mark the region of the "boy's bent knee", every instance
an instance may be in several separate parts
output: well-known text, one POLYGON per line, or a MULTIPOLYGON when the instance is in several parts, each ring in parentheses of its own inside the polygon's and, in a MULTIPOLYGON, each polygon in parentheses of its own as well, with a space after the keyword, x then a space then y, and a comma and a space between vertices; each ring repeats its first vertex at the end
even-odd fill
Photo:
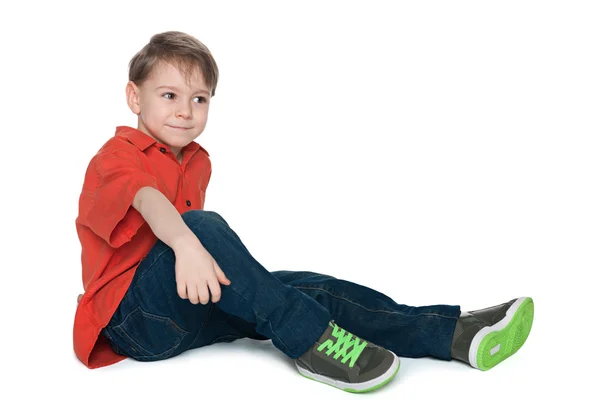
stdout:
POLYGON ((182 219, 190 229, 196 228, 201 225, 204 226, 210 224, 222 223, 224 220, 217 212, 197 209, 198 210, 192 210, 182 213, 182 219))
POLYGON ((183 213, 181 215, 184 222, 193 222, 208 218, 215 218, 215 214, 218 214, 216 213, 217 212, 198 209, 193 209, 195 210, 190 210, 183 213))

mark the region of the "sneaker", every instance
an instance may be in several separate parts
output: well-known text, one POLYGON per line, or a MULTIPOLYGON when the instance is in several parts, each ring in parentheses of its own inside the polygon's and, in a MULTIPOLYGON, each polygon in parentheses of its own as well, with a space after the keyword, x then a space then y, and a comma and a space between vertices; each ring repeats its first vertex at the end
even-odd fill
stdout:
POLYGON ((452 358, 460 360, 469 364, 473 367, 484 371, 490 369, 518 351, 522 347, 528 336, 532 326, 534 314, 534 303, 530 297, 521 297, 499 305, 484 309, 462 313, 458 320, 453 337, 451 352, 452 358))
POLYGON ((374 390, 388 383, 396 374, 400 367, 400 359, 392 352, 381 347, 359 338, 341 328, 331 321, 319 340, 304 354, 295 361, 299 373, 305 377, 324 383, 349 392, 365 392, 374 390))

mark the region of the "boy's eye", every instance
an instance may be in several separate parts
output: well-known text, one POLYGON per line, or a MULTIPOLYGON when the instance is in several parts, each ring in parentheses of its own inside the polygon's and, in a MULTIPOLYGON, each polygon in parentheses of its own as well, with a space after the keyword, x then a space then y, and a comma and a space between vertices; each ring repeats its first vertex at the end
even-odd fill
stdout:
MULTIPOLYGON (((173 99, 177 96, 175 94, 171 92, 168 92, 161 95, 165 98, 169 99, 173 99), (173 97, 170 97, 171 96, 173 97)), ((198 99, 197 103, 204 103, 206 102, 206 98, 201 96, 197 96, 199 97, 195 97, 195 99, 198 99)))

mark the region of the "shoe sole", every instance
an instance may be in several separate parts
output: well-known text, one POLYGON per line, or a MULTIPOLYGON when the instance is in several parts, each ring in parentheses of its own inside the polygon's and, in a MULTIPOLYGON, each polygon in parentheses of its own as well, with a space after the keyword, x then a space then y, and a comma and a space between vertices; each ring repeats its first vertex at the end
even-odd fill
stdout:
POLYGON ((394 354, 394 361, 390 367, 385 373, 378 377, 368 381, 359 383, 349 383, 344 381, 340 381, 321 375, 313 373, 301 367, 296 362, 296 367, 301 375, 309 379, 326 384, 345 391, 355 393, 361 393, 375 390, 383 386, 393 379, 399 370, 400 368, 400 358, 394 354))
POLYGON ((475 368, 485 371, 490 369, 514 354, 523 346, 530 332, 533 323, 534 313, 534 305, 533 300, 529 297, 521 297, 516 300, 507 311, 506 316, 500 321, 494 325, 485 327, 479 331, 473 339, 469 349, 469 363, 475 368))

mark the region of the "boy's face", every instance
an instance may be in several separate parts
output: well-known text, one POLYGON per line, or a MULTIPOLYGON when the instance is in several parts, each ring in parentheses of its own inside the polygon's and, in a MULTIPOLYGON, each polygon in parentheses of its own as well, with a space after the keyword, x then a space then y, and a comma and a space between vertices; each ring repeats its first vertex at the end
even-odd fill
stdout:
POLYGON ((126 89, 128 105, 134 113, 138 115, 138 129, 144 132, 159 142, 168 145, 175 156, 179 157, 181 149, 201 134, 206 126, 210 101, 210 93, 199 70, 192 76, 190 86, 187 85, 185 78, 178 69, 170 64, 160 63, 154 69, 147 80, 139 86, 129 81, 126 89))

